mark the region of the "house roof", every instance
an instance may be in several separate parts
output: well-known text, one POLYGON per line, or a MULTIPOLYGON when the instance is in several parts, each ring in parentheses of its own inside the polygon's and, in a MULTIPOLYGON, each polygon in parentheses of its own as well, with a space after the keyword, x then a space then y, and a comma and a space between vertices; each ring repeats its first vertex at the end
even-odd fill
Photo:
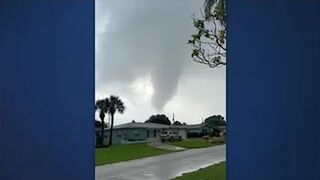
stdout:
POLYGON ((168 127, 170 128, 185 129, 196 129, 201 128, 205 125, 202 123, 201 124, 197 124, 187 125, 172 125, 168 127))
MULTIPOLYGON (((190 129, 201 128, 205 125, 204 124, 200 124, 186 125, 167 125, 154 123, 150 123, 134 122, 128 122, 130 123, 126 123, 114 126, 113 129, 119 129, 136 128, 142 128, 159 129, 165 128, 176 129, 190 129)), ((106 128, 107 131, 110 128, 106 128)))
POLYGON ((197 124, 185 125, 187 129, 195 129, 204 127, 206 125, 203 123, 199 124, 197 124))
POLYGON ((114 129, 131 128, 152 128, 154 129, 167 128, 170 126, 161 124, 153 123, 149 123, 133 122, 129 122, 131 123, 127 123, 114 126, 114 129))

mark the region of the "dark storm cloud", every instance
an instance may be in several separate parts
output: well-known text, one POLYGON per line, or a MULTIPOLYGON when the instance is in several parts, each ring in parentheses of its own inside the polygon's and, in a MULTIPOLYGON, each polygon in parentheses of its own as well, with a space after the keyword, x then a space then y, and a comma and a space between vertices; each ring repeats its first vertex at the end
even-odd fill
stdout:
POLYGON ((164 106, 172 97, 176 93, 180 76, 188 60, 190 60, 190 52, 186 43, 192 32, 193 33, 191 15, 197 12, 201 6, 203 2, 195 1, 145 1, 141 0, 135 1, 115 0, 109 1, 98 0, 96 3, 96 46, 96 88, 98 89, 112 82, 117 82, 130 83, 137 78, 150 75, 154 91, 152 98, 152 104, 156 109, 161 110, 164 106))

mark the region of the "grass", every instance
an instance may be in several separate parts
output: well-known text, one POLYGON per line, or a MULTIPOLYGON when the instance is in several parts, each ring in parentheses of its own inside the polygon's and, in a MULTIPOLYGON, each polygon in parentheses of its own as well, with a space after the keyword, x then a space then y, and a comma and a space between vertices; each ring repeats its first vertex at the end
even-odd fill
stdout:
POLYGON ((164 154, 169 153, 170 151, 158 149, 149 146, 145 144, 128 144, 124 145, 113 145, 109 147, 105 148, 96 148, 95 153, 95 164, 96 166, 101 165, 113 163, 117 162, 130 160, 142 158, 152 156, 164 154))
POLYGON ((192 172, 183 174, 183 175, 176 178, 173 180, 226 180, 226 163, 224 162, 210 166, 206 168, 201 169, 197 171, 192 172))
POLYGON ((193 139, 189 139, 181 141, 170 142, 169 144, 181 147, 187 148, 191 149, 189 148, 202 148, 214 146, 224 144, 222 143, 214 143, 206 142, 208 141, 201 138, 191 138, 193 139))

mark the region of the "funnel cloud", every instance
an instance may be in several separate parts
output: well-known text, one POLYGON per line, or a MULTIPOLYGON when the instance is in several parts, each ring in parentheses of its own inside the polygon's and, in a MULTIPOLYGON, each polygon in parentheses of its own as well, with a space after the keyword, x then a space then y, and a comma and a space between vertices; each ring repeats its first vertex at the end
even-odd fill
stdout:
POLYGON ((192 62, 190 55, 191 49, 187 44, 188 39, 194 31, 191 15, 197 14, 204 3, 200 1, 182 1, 166 0, 162 1, 148 0, 96 0, 96 68, 96 99, 114 94, 123 99, 127 107, 127 111, 118 118, 117 124, 133 120, 144 121, 153 114, 164 113, 170 116, 174 111, 178 121, 193 123, 199 123, 202 117, 218 113, 225 116, 225 68, 213 69, 192 62), (193 115, 186 114, 186 109, 193 109, 199 111, 193 115), (210 96, 215 103, 209 102, 210 96))

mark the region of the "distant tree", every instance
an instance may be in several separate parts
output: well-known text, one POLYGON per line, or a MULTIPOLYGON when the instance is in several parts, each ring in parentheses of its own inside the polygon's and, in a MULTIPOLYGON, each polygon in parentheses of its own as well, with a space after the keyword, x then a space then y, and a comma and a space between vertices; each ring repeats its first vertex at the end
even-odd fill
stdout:
POLYGON ((204 129, 206 132, 210 132, 211 136, 219 136, 220 132, 219 126, 224 126, 226 125, 226 121, 225 121, 223 116, 219 115, 215 115, 211 116, 205 119, 205 123, 206 125, 204 129))
POLYGON ((111 116, 111 122, 110 129, 109 133, 110 131, 109 142, 109 146, 112 145, 112 135, 114 120, 114 116, 116 112, 121 113, 121 114, 124 113, 125 109, 124 103, 122 101, 118 96, 111 95, 109 98, 109 101, 108 112, 111 116))
POLYGON ((226 0, 205 0, 204 7, 204 12, 201 11, 201 17, 193 17, 193 24, 196 29, 196 33, 192 34, 191 38, 188 42, 193 48, 191 56, 195 62, 205 64, 212 68, 220 66, 226 65, 226 12, 226 0))
POLYGON ((184 122, 182 124, 184 125, 188 125, 184 122))
POLYGON ((174 121, 173 125, 182 125, 182 123, 178 121, 174 121))
POLYGON ((171 125, 171 123, 169 119, 166 115, 162 114, 159 114, 155 115, 150 116, 150 118, 146 121, 144 122, 149 123, 156 123, 160 124, 171 125))
POLYGON ((107 114, 109 109, 110 103, 108 98, 104 98, 106 99, 97 100, 95 104, 95 111, 98 111, 99 115, 99 117, 101 121, 100 125, 101 131, 100 143, 98 142, 99 144, 103 145, 104 135, 104 127, 105 123, 104 118, 105 120, 105 114, 107 114))
POLYGON ((205 119, 205 124, 209 126, 210 127, 215 128, 219 126, 224 126, 226 125, 226 121, 225 121, 223 116, 219 115, 215 115, 211 116, 205 119))

